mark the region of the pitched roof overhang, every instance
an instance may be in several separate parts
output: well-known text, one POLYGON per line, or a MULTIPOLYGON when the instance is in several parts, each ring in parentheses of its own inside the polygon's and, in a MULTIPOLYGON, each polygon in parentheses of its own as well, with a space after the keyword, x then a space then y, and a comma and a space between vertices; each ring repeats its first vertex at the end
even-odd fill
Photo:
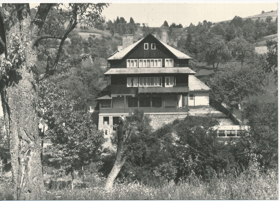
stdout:
POLYGON ((107 75, 111 75, 126 74, 165 74, 190 74, 192 75, 196 73, 189 68, 187 67, 171 67, 167 68, 167 67, 165 68, 112 68, 108 70, 108 71, 103 74, 107 75))
POLYGON ((98 100, 111 100, 113 98, 108 95, 106 95, 98 98, 96 99, 98 100))

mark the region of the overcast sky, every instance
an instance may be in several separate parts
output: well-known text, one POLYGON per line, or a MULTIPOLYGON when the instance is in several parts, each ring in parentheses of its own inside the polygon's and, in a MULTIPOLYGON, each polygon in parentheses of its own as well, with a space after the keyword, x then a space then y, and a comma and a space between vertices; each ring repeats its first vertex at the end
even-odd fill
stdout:
MULTIPOLYGON (((114 20, 118 17, 124 17, 127 22, 131 16, 135 20, 133 21, 140 23, 147 23, 151 27, 158 27, 162 25, 165 19, 170 24, 174 23, 178 24, 180 23, 185 27, 192 23, 196 25, 204 20, 216 22, 233 19, 236 15, 240 17, 245 17, 259 14, 263 11, 277 10, 277 6, 279 0, 235 0, 233 4, 232 1, 224 0, 208 1, 204 3, 206 1, 196 0, 136 0, 132 1, 126 0, 104 0, 108 2, 112 2, 109 7, 104 10, 102 14, 106 17, 107 20, 114 20)), ((75 0, 72 2, 88 2, 83 0, 75 0)), ((36 0, 30 0, 29 2, 38 4, 36 0)), ((49 0, 43 0, 42 2, 56 2, 49 0)), ((90 0, 90 2, 101 2, 96 0, 90 0)))
POLYGON ((169 24, 174 23, 178 24, 180 23, 184 26, 189 26, 190 23, 196 24, 205 20, 215 22, 226 20, 230 20, 234 18, 234 16, 246 17, 249 16, 259 14, 263 11, 277 10, 277 3, 170 3, 172 1, 167 1, 168 3, 113 3, 107 8, 103 11, 103 15, 108 19, 113 20, 118 16, 124 17, 128 22, 130 17, 133 17, 134 21, 141 23, 145 22, 151 27, 155 26, 156 27, 161 26, 165 19, 169 24))

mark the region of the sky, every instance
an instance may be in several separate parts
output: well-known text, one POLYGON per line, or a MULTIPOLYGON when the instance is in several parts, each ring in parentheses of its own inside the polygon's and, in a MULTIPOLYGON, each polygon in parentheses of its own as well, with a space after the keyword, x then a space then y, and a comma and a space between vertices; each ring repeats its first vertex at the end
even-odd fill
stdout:
POLYGON ((117 18, 117 16, 124 17, 127 22, 129 22, 130 17, 133 17, 134 21, 140 23, 148 23, 148 26, 153 27, 158 27, 162 25, 165 20, 166 20, 170 26, 173 22, 177 24, 181 23, 184 27, 189 26, 191 22, 195 25, 204 20, 216 22, 233 19, 236 15, 240 17, 245 17, 254 15, 259 14, 263 11, 277 10, 277 3, 255 3, 247 3, 248 1, 244 1, 245 3, 177 3, 169 3, 172 1, 166 1, 163 3, 112 3, 108 8, 104 9, 103 14, 107 20, 113 20, 117 18))
MULTIPOLYGON (((177 24, 181 23, 184 27, 189 26, 191 22, 195 25, 204 20, 216 22, 233 19, 236 15, 240 17, 245 17, 260 14, 263 10, 265 12, 278 9, 278 0, 237 0, 233 1, 225 0, 208 1, 196 0, 138 0, 131 1, 127 0, 104 0, 108 2, 112 2, 101 14, 108 20, 114 20, 118 17, 124 17, 128 23, 131 16, 136 23, 148 23, 148 26, 153 27, 158 27, 162 25, 165 20, 166 20, 170 26, 173 22, 177 24)), ((30 3, 34 3, 33 6, 38 5, 37 0, 29 0, 30 3)), ((58 2, 58 1, 42 0, 39 2, 58 2)), ((96 3, 101 1, 99 0, 90 0, 90 2, 96 3)), ((83 0, 75 0, 72 2, 87 2, 83 0)), ((62 2, 67 3, 67 1, 59 1, 62 2)))

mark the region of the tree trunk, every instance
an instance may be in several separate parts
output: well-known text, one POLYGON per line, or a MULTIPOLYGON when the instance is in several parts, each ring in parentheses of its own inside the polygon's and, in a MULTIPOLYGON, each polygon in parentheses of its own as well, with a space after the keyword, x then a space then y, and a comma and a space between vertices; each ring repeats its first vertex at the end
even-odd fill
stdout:
POLYGON ((12 167, 15 195, 14 199, 43 199, 44 189, 41 160, 41 143, 42 139, 39 135, 38 125, 39 123, 36 111, 36 105, 37 95, 30 79, 33 75, 25 69, 21 69, 21 73, 22 79, 17 83, 13 83, 13 86, 7 87, 7 102, 9 106, 10 144, 10 148, 12 167))
POLYGON ((39 32, 35 25, 31 26, 31 18, 28 4, 23 4, 7 5, 3 5, 7 17, 13 17, 13 21, 5 21, 6 37, 6 45, 8 57, 7 60, 13 66, 8 72, 8 81, 5 87, 1 92, 5 115, 5 125, 8 125, 7 130, 10 137, 10 148, 11 160, 14 188, 14 199, 21 200, 25 199, 29 200, 44 199, 44 187, 42 170, 41 157, 42 148, 41 145, 42 140, 39 134, 39 120, 37 114, 37 105, 38 97, 36 75, 32 72, 36 66, 37 54, 33 41, 34 37, 39 32))
POLYGON ((111 171, 107 178, 105 186, 105 190, 111 190, 113 187, 114 182, 122 167, 126 161, 126 156, 124 156, 124 138, 123 123, 121 120, 117 133, 118 137, 117 154, 115 162, 111 171))

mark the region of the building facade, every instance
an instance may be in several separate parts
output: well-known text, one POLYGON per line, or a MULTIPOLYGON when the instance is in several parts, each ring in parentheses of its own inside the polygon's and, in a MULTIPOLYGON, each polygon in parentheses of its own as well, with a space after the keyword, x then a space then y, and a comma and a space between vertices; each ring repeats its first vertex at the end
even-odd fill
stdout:
POLYGON ((209 105, 209 88, 194 76, 195 72, 188 67, 191 57, 181 52, 159 40, 151 34, 134 43, 129 41, 129 37, 125 37, 125 47, 121 48, 108 58, 109 70, 104 74, 111 77, 111 84, 104 89, 98 99, 99 107, 99 119, 98 125, 99 129, 104 130, 105 135, 110 135, 114 129, 113 125, 117 124, 120 116, 125 116, 137 109, 144 111, 145 114, 149 114, 152 119, 152 125, 156 128, 177 118, 183 118, 187 115, 190 108, 209 105))

